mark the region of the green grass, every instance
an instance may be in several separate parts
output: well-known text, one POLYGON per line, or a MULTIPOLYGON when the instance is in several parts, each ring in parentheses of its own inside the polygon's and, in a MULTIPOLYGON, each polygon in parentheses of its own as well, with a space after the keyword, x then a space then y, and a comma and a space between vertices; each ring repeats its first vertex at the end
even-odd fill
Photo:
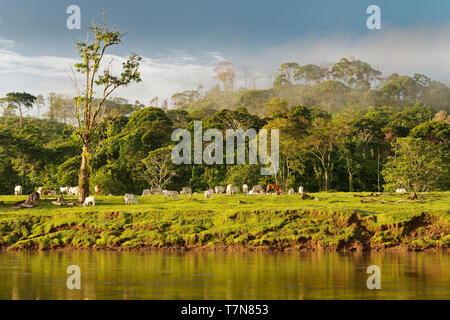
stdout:
MULTIPOLYGON (((353 197, 353 193, 317 193, 312 195, 320 200, 301 200, 298 195, 288 196, 237 196, 215 195, 213 200, 204 200, 202 193, 194 196, 192 200, 180 197, 180 201, 169 200, 165 201, 163 196, 137 197, 139 204, 125 207, 123 197, 106 196, 96 197, 96 207, 58 207, 44 201, 34 209, 10 209, 14 204, 27 196, 0 196, 0 236, 0 247, 10 249, 45 249, 71 247, 80 248, 104 248, 193 247, 224 246, 250 247, 269 246, 279 248, 347 250, 358 248, 383 248, 395 246, 406 246, 413 249, 449 248, 450 192, 425 193, 423 202, 405 203, 360 203, 361 199, 368 198, 353 197), (238 204, 238 200, 244 200, 247 204, 238 204)), ((381 199, 396 201, 408 197, 388 194, 381 199)), ((365 196, 369 193, 358 193, 365 196)))

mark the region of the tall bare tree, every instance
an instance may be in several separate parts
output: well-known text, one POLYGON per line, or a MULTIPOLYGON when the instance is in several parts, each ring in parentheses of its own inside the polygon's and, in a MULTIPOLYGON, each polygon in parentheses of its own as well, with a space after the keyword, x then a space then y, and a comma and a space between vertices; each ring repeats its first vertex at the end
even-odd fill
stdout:
POLYGON ((162 101, 161 105, 161 109, 165 111, 168 111, 168 100, 166 99, 162 101))
POLYGON ((36 103, 37 113, 37 118, 40 119, 40 109, 45 106, 45 102, 44 98, 42 94, 40 94, 36 96, 35 105, 36 103))
POLYGON ((215 78, 222 82, 224 89, 224 91, 232 91, 234 82, 235 72, 233 65, 229 62, 227 61, 223 61, 218 64, 214 70, 216 72, 216 76, 215 78))
POLYGON ((158 96, 156 96, 150 100, 150 106, 158 107, 158 103, 159 99, 158 96))
POLYGON ((96 129, 101 119, 99 115, 107 98, 118 88, 123 86, 127 86, 132 83, 141 81, 140 74, 138 70, 141 58, 133 52, 126 61, 122 63, 122 70, 120 75, 113 75, 111 71, 112 61, 109 62, 103 70, 100 70, 106 52, 111 46, 118 45, 121 41, 122 36, 120 32, 109 29, 103 20, 103 25, 100 27, 94 24, 88 29, 88 37, 86 41, 77 43, 78 51, 81 61, 75 64, 75 71, 84 77, 84 84, 83 88, 79 88, 75 78, 75 84, 77 91, 75 111, 77 122, 77 128, 76 132, 79 136, 83 144, 81 164, 79 172, 79 202, 83 202, 89 194, 90 156, 92 149, 92 139, 96 129), (97 89, 101 95, 96 99, 93 98, 97 89))

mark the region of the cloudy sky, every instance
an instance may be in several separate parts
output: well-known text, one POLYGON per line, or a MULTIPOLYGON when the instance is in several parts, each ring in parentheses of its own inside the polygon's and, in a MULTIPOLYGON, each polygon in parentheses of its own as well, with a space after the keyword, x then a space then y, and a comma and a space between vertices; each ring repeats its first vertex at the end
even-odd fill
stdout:
POLYGON ((270 85, 273 74, 282 62, 293 61, 301 64, 334 62, 340 58, 352 56, 375 65, 385 74, 396 72, 404 74, 423 73, 437 80, 450 84, 450 0, 423 1, 419 0, 374 1, 358 0, 226 0, 127 0, 66 1, 62 0, 0 0, 0 97, 11 91, 25 91, 35 94, 53 92, 74 94, 71 78, 71 66, 77 59, 74 41, 86 39, 86 27, 93 21, 101 22, 102 8, 106 11, 107 25, 126 33, 122 44, 110 52, 110 58, 119 63, 132 51, 144 57, 141 69, 143 82, 120 91, 118 95, 133 101, 137 99, 146 104, 155 96, 165 99, 178 91, 195 89, 202 84, 206 89, 215 83, 213 68, 221 60, 231 61, 237 69, 237 87, 244 86, 243 71, 255 79, 258 88, 264 88, 270 85), (382 30, 369 30, 366 26, 366 8, 374 3, 381 8, 382 30), (73 3, 81 8, 81 30, 69 30, 66 26, 66 8, 73 3))

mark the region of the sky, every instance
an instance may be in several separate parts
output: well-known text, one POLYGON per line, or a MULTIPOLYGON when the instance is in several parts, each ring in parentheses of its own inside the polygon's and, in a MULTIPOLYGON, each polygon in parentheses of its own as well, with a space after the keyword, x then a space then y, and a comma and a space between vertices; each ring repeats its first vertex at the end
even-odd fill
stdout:
POLYGON ((226 0, 131 0, 125 1, 109 0, 83 1, 49 0, 0 0, 0 97, 11 91, 26 91, 36 95, 52 92, 74 94, 71 66, 77 61, 75 42, 86 39, 86 28, 92 21, 101 22, 104 8, 107 25, 124 33, 123 42, 111 51, 108 59, 120 64, 132 51, 143 57, 141 66, 142 82, 120 90, 115 94, 133 101, 138 100, 147 105, 152 98, 166 99, 176 92, 195 89, 201 84, 206 89, 218 83, 214 78, 214 66, 224 60, 232 62, 236 69, 236 88, 245 87, 244 72, 255 81, 257 88, 268 88, 280 63, 294 61, 300 64, 336 62, 341 57, 354 57, 372 64, 388 75, 393 72, 411 75, 417 71, 437 80, 450 84, 450 0, 423 1, 419 0, 374 1, 358 0, 226 0), (66 26, 67 15, 66 10, 69 5, 78 5, 81 10, 81 30, 69 30, 66 26), (365 24, 369 15, 365 12, 369 5, 378 5, 381 10, 381 30, 369 30, 365 24))

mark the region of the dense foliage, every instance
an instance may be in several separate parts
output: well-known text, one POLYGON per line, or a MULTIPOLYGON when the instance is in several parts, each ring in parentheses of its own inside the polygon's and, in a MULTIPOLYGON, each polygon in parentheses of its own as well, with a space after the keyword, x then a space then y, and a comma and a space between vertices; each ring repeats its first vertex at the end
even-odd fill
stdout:
MULTIPOLYGON (((233 90, 233 74, 229 63, 216 71, 228 74, 217 76, 224 81, 224 88, 215 87, 202 94, 200 89, 178 93, 174 96, 176 109, 167 110, 167 100, 159 107, 146 107, 137 101, 132 105, 124 99, 116 98, 107 101, 101 120, 92 138, 91 170, 90 185, 100 184, 105 194, 139 193, 162 180, 166 189, 180 189, 188 185, 195 191, 229 183, 240 186, 245 183, 251 186, 255 184, 280 183, 286 189, 303 185, 306 191, 334 190, 345 191, 378 191, 405 188, 410 191, 448 190, 450 186, 450 115, 450 88, 423 75, 403 76, 395 74, 383 79, 381 73, 366 63, 352 59, 342 59, 337 63, 328 67, 287 63, 282 65, 272 88, 265 90, 241 89, 233 90), (228 129, 280 129, 280 169, 275 176, 259 176, 259 165, 205 165, 158 166, 169 172, 170 179, 154 178, 157 173, 151 163, 163 164, 172 146, 171 135, 176 128, 185 128, 192 132, 194 120, 203 120, 203 129, 216 128, 224 131, 228 129)), ((0 100, 4 117, 0 125, 0 194, 12 194, 15 185, 22 185, 26 194, 40 187, 58 190, 60 186, 77 186, 81 159, 82 143, 74 132, 74 118, 70 113, 74 100, 52 93, 49 98, 50 107, 45 120, 25 116, 21 125, 7 99, 0 100)), ((156 106, 159 100, 155 97, 151 102, 156 106)))

